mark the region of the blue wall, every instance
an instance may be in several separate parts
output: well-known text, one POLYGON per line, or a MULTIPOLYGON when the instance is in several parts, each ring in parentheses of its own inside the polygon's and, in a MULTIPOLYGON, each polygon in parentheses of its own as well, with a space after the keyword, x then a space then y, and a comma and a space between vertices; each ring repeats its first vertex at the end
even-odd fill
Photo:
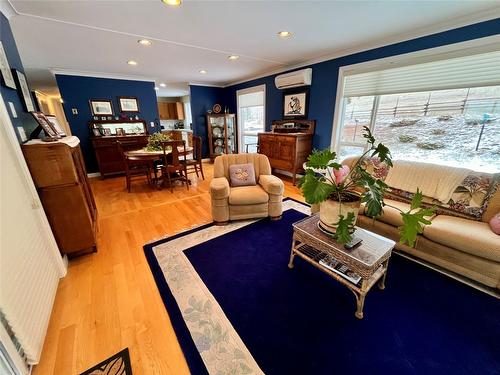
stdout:
MULTIPOLYGON (((303 67, 311 67, 313 71, 312 84, 310 88, 309 113, 308 118, 317 121, 314 143, 314 148, 326 148, 330 146, 339 67, 344 66, 397 55, 479 38, 493 35, 500 34, 500 18, 459 28, 366 51, 303 67)), ((281 118, 283 91, 276 89, 274 82, 275 75, 273 75, 225 88, 226 92, 224 96, 232 113, 236 111, 236 90, 263 84, 266 84, 266 127, 270 130, 270 122, 281 118)))
POLYGON ((228 90, 222 88, 202 86, 190 85, 190 100, 194 134, 202 137, 203 141, 203 146, 202 153, 204 158, 209 157, 209 153, 207 133, 207 124, 206 119, 207 111, 212 109, 215 104, 220 104, 223 108, 229 104, 226 96, 228 92, 228 90))
MULTIPOLYGON (((90 133, 88 122, 92 120, 92 115, 89 103, 89 99, 105 99, 112 100, 114 116, 121 114, 118 99, 119 96, 126 96, 137 97, 140 111, 139 118, 146 121, 150 133, 155 132, 159 130, 159 118, 156 93, 154 89, 154 83, 150 82, 103 78, 63 75, 55 75, 61 96, 64 102, 63 107, 73 135, 77 136, 80 139, 82 151, 86 164, 88 172, 97 172, 98 168, 96 158, 90 139, 90 133), (72 112, 73 107, 78 110, 78 114, 73 116, 72 112), (151 127, 150 122, 157 122, 156 127, 151 127)), ((129 115, 135 116, 135 113, 129 115)))
MULTIPOLYGON (((28 138, 30 134, 37 126, 37 124, 32 115, 24 110, 23 102, 20 95, 20 92, 0 84, 0 91, 7 107, 7 110, 14 126, 19 142, 21 142, 21 139, 17 130, 17 127, 23 127, 28 138), (9 102, 13 103, 18 117, 13 119, 8 103, 9 102)), ((10 67, 24 73, 24 70, 12 32, 8 19, 0 12, 0 39, 2 42, 10 67)), ((35 105, 35 100, 32 101, 35 105)))

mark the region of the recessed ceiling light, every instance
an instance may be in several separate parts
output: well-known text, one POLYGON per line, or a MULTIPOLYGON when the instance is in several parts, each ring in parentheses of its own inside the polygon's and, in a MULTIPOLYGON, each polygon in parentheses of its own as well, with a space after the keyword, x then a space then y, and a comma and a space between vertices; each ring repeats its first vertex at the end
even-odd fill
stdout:
POLYGON ((144 46, 151 46, 152 44, 152 42, 150 40, 146 39, 141 39, 137 41, 139 42, 138 43, 144 46))
POLYGON ((161 88, 162 87, 166 87, 166 84, 164 83, 160 83, 161 88))
POLYGON ((205 70, 200 70, 199 73, 202 74, 207 74, 207 71, 205 70))
POLYGON ((159 89, 158 87, 154 87, 154 88, 157 92, 159 89))
POLYGON ((180 6, 182 2, 182 0, 162 0, 163 3, 167 5, 174 6, 180 6))
POLYGON ((239 59, 240 56, 238 55, 232 55, 228 56, 228 59, 231 60, 235 60, 239 59))
POLYGON ((126 64, 134 66, 138 65, 138 64, 137 62, 133 60, 130 60, 126 62, 128 63, 126 64))
POLYGON ((279 31, 277 34, 278 36, 282 38, 286 38, 291 37, 292 33, 288 31, 279 31))

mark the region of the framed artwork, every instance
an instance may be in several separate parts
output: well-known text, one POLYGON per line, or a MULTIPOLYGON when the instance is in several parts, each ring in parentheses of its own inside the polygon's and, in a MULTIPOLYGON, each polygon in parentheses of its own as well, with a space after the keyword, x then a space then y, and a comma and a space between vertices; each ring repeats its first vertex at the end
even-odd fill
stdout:
POLYGON ((49 137, 56 138, 60 138, 60 137, 57 132, 53 127, 49 120, 42 112, 34 111, 31 112, 31 113, 37 122, 41 127, 44 131, 47 136, 49 137))
POLYGON ((10 66, 8 62, 7 57, 2 43, 0 40, 0 70, 2 78, 2 82, 4 86, 14 89, 16 89, 16 85, 12 74, 10 66))
POLYGON ((309 89, 302 89, 300 90, 288 91, 284 92, 283 97, 283 119, 301 118, 306 118, 308 113, 308 103, 309 89))
POLYGON ((138 101, 136 97, 118 97, 118 99, 120 107, 120 111, 123 112, 139 112, 138 101))
POLYGON ((112 116, 113 114, 113 109, 112 102, 109 100, 90 99, 89 101, 91 109, 93 116, 112 116))
POLYGON ((35 109, 31 94, 29 89, 25 75, 21 72, 15 69, 12 69, 18 85, 18 91, 23 100, 24 107, 27 112, 31 112, 35 111, 35 109))
POLYGON ((67 136, 64 130, 58 121, 56 116, 52 115, 46 115, 46 117, 54 129, 57 133, 59 135, 63 137, 67 136))

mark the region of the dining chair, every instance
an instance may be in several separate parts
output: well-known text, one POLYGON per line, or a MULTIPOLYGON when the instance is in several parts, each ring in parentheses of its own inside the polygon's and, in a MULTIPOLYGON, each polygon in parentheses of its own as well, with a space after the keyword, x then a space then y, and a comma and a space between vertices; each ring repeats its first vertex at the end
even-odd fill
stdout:
POLYGON ((163 150, 163 165, 159 166, 163 177, 163 182, 165 182, 165 175, 166 177, 171 191, 173 194, 173 181, 180 180, 182 184, 186 183, 187 189, 189 191, 189 183, 187 177, 186 156, 186 152, 179 152, 179 147, 182 147, 185 151, 185 141, 180 140, 166 141, 160 143, 163 150))
POLYGON ((131 182, 133 178, 138 177, 146 177, 146 178, 150 186, 152 182, 151 178, 152 166, 152 162, 143 159, 139 157, 129 156, 131 155, 125 155, 127 151, 137 150, 137 144, 128 143, 119 141, 117 141, 117 145, 123 161, 124 165, 126 181, 126 186, 129 193, 131 192, 131 182))
POLYGON ((199 136, 193 136, 193 155, 192 159, 188 159, 184 162, 186 165, 188 173, 196 173, 196 176, 199 177, 198 168, 204 181, 204 175, 202 163, 202 138, 199 136))

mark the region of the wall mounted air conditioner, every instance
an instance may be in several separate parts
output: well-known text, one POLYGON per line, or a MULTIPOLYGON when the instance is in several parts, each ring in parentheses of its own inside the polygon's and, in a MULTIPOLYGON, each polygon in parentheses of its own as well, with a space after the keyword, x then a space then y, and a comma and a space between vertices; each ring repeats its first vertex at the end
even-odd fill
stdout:
POLYGON ((275 79, 275 84, 278 89, 284 89, 302 86, 311 85, 312 77, 312 68, 304 69, 288 73, 276 76, 275 79))

